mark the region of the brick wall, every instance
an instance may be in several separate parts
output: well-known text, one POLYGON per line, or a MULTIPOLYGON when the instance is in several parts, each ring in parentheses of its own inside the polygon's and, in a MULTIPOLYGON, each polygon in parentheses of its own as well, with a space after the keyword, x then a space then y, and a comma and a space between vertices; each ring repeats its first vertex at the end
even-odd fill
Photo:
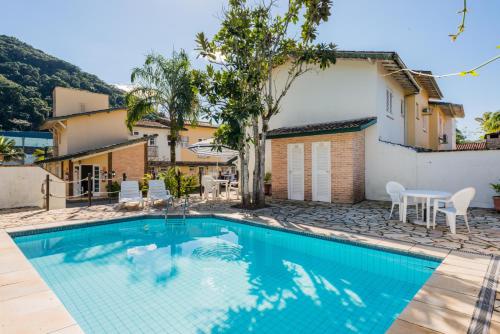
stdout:
POLYGON ((145 150, 147 150, 147 144, 142 144, 140 145, 136 145, 112 152, 112 166, 118 178, 121 178, 122 174, 125 173, 127 174, 127 178, 136 180, 141 178, 144 176, 145 166, 145 150))
POLYGON ((365 131, 355 132, 290 138, 272 139, 271 143, 272 147, 272 181, 273 197, 283 199, 288 198, 288 189, 287 182, 288 176, 287 145, 294 143, 304 143, 304 198, 309 201, 312 200, 312 142, 331 141, 331 186, 332 202, 337 203, 354 203, 363 200, 365 196, 365 131))

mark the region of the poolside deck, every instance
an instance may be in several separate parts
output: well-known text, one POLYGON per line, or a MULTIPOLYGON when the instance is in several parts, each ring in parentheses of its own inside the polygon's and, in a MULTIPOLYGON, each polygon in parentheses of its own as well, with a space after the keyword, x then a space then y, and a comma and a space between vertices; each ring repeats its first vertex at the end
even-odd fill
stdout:
MULTIPOLYGON (((249 219, 256 219, 289 228, 307 230, 313 227, 405 242, 454 250, 458 250, 481 254, 500 255, 500 214, 491 209, 471 208, 469 214, 471 232, 469 234, 464 223, 458 220, 457 225, 457 234, 451 234, 445 224, 444 217, 439 215, 436 229, 427 230, 425 226, 397 221, 397 212, 391 221, 387 219, 391 205, 387 202, 371 201, 365 201, 354 205, 342 204, 325 204, 313 202, 274 200, 269 201, 270 207, 254 211, 248 211, 231 208, 235 201, 203 201, 197 196, 192 196, 190 207, 191 211, 202 213, 238 213, 249 219)), ((76 207, 59 210, 47 211, 32 208, 7 210, 0 210, 0 228, 10 228, 68 221, 83 221, 124 217, 138 214, 138 210, 117 210, 113 204, 88 207, 76 207)), ((141 213, 162 213, 161 208, 145 208, 141 213)), ((411 222, 415 218, 414 214, 411 210, 409 216, 411 222)))
MULTIPOLYGON (((231 208, 234 202, 222 201, 203 202, 197 197, 192 197, 191 213, 216 213, 284 228, 347 239, 379 247, 384 247, 442 258, 443 262, 390 328, 389 333, 466 333, 472 330, 485 333, 500 333, 500 288, 497 281, 500 271, 500 260, 495 260, 500 254, 500 215, 491 210, 481 209, 470 209, 471 233, 467 233, 465 226, 459 223, 456 236, 449 233, 442 219, 438 220, 438 228, 429 230, 422 226, 387 219, 389 208, 388 203, 368 201, 353 205, 324 204, 288 201, 270 201, 270 206, 261 210, 247 211, 231 208), (485 322, 485 316, 492 319, 485 322)), ((44 329, 39 332, 56 333, 53 329, 57 328, 66 333, 80 333, 80 329, 55 296, 30 265, 5 232, 69 225, 82 222, 147 214, 162 214, 161 209, 127 210, 117 210, 114 205, 99 205, 90 207, 79 207, 47 212, 39 209, 0 210, 0 248, 9 252, 0 257, 0 264, 6 264, 0 272, 0 311, 7 306, 11 318, 19 319, 16 323, 9 322, 0 315, 0 328, 23 328, 34 322, 22 322, 23 317, 29 316, 32 321, 38 319, 44 329), (40 310, 33 310, 35 317, 24 312, 25 302, 41 306, 40 310), (43 319, 43 311, 59 321, 49 323, 43 319)))

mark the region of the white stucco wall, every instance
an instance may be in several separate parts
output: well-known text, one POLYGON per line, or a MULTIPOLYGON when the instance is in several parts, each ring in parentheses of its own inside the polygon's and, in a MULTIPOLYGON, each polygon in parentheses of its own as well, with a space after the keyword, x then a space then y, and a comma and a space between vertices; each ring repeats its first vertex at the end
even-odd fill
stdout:
POLYGON ((105 109, 109 109, 109 96, 105 94, 97 93, 78 89, 62 87, 55 87, 53 91, 53 117, 68 115, 77 113, 86 112, 105 109))
MULTIPOLYGON (((145 135, 157 135, 156 140, 156 145, 158 148, 158 156, 157 160, 162 161, 170 161, 170 147, 168 141, 169 129, 157 128, 152 128, 146 127, 136 126, 133 128, 133 132, 138 132, 138 135, 130 135, 130 139, 134 139, 143 137, 145 135)), ((176 155, 178 153, 176 150, 176 155)))
POLYGON ((411 149, 401 146, 383 143, 378 140, 376 126, 371 126, 366 131, 365 151, 366 157, 366 170, 365 174, 366 190, 366 198, 373 200, 389 200, 384 188, 386 183, 391 180, 399 182, 407 188, 417 188, 447 191, 452 193, 464 188, 472 186, 476 189, 476 195, 471 205, 478 207, 492 207, 492 197, 494 193, 489 184, 500 180, 500 155, 498 151, 466 151, 419 153, 411 149))
MULTIPOLYGON (((401 101, 405 99, 402 87, 387 74, 380 64, 366 60, 353 60, 339 59, 336 64, 325 70, 316 69, 303 75, 296 80, 281 104, 280 112, 270 120, 270 129, 292 126, 299 126, 316 123, 346 120, 377 116, 381 139, 392 142, 404 144, 405 120, 401 113, 401 101), (386 111, 386 91, 389 87, 393 94, 393 113, 388 115, 386 111)), ((287 75, 285 67, 279 69, 276 78, 276 87, 282 87, 287 75)))
POLYGON ((405 102, 404 92, 402 88, 395 80, 388 76, 386 76, 387 72, 379 64, 377 74, 377 104, 376 108, 377 112, 377 120, 379 132, 379 137, 383 140, 388 141, 393 143, 404 144, 405 136, 405 121, 404 114, 401 113, 401 101, 405 102), (388 88, 392 91, 393 96, 392 101, 392 113, 388 113, 386 109, 386 92, 388 88))
MULTIPOLYGON (((38 207, 43 208, 45 205, 45 196, 42 192, 42 187, 45 182, 47 173, 53 181, 62 182, 61 179, 39 167, 35 166, 2 166, 0 169, 0 209, 26 207, 38 207)), ((64 183, 51 182, 50 187, 50 193, 55 196, 61 197, 65 196, 65 187, 64 183)), ((50 197, 50 209, 56 209, 65 208, 66 202, 64 198, 50 197)))
MULTIPOLYGON (((299 126, 307 124, 345 120, 367 117, 377 115, 377 64, 361 60, 347 60, 339 59, 336 64, 325 70, 313 70, 299 77, 294 83, 283 100, 281 106, 280 113, 273 117, 270 122, 270 129, 289 126, 299 126)), ((286 68, 282 67, 276 75, 276 87, 282 87, 287 75, 286 68)))
POLYGON ((61 145, 59 153, 60 155, 73 153, 96 148, 127 141, 130 133, 125 123, 127 113, 126 109, 109 112, 99 113, 89 116, 83 116, 71 118, 67 120, 67 126, 65 130, 61 132, 62 136, 61 141, 67 143, 66 152, 63 151, 61 145))

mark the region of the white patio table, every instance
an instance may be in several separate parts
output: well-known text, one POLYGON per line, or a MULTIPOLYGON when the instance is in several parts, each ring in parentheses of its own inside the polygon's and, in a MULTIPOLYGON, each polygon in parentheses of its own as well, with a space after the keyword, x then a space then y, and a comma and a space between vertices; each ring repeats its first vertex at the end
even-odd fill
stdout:
POLYGON ((406 190, 401 193, 403 197, 403 212, 401 218, 402 222, 406 222, 407 216, 407 209, 408 197, 422 198, 426 200, 426 225, 428 229, 430 226, 430 215, 431 199, 441 199, 450 197, 452 194, 447 192, 430 190, 413 190, 409 189, 411 190, 406 190))

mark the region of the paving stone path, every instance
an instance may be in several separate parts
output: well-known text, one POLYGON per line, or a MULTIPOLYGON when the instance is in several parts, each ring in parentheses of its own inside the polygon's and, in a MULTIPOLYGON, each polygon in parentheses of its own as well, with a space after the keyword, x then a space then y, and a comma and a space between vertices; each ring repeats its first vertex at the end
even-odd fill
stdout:
MULTIPOLYGON (((452 235, 446 225, 443 216, 439 217, 436 228, 427 230, 425 226, 414 224, 415 213, 410 211, 409 218, 411 222, 404 223, 397 220, 397 212, 393 217, 392 221, 388 219, 390 204, 386 202, 374 201, 365 201, 354 205, 305 202, 280 200, 269 200, 269 207, 253 211, 246 211, 233 208, 235 201, 204 201, 194 195, 191 199, 190 209, 197 212, 208 213, 240 213, 249 218, 255 218, 266 221, 272 221, 286 227, 298 229, 306 229, 310 226, 363 235, 379 237, 408 242, 476 253, 500 255, 500 214, 488 209, 473 208, 469 210, 470 234, 467 230, 462 220, 458 219, 457 226, 457 234, 452 235)), ((52 223, 60 221, 80 221, 124 217, 137 214, 137 210, 119 208, 114 204, 85 207, 70 208, 46 212, 39 209, 30 209, 0 210, 0 228, 4 228, 52 223)), ((146 208, 142 212, 158 214, 163 212, 160 208, 146 208)))

